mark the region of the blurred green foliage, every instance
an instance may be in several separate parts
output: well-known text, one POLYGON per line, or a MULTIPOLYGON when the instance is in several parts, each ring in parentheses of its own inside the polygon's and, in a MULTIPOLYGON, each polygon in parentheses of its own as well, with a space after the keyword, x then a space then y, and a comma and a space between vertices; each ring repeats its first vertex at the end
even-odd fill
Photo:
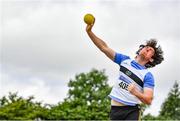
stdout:
MULTIPOLYGON (((90 72, 86 73, 81 73, 75 76, 75 78, 70 80, 68 84, 69 89, 68 94, 64 101, 57 104, 56 105, 42 104, 42 102, 38 102, 34 101, 34 97, 30 95, 27 99, 20 96, 16 93, 11 93, 7 96, 3 96, 0 100, 0 120, 33 120, 39 118, 43 120, 109 120, 110 103, 110 99, 108 99, 108 95, 111 91, 111 87, 107 83, 108 78, 105 74, 104 70, 100 71, 93 68, 90 72)), ((180 120, 180 94, 179 85, 176 80, 173 87, 170 91, 167 97, 163 103, 160 112, 158 116, 152 116, 151 114, 143 115, 141 120, 180 120)), ((143 113, 148 106, 143 104, 141 107, 143 113)))

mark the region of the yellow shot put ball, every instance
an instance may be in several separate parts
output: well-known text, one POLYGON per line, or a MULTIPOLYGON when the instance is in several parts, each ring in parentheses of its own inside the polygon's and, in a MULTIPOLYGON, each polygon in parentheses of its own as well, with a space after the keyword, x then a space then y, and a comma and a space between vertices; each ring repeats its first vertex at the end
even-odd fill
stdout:
POLYGON ((89 25, 93 24, 95 19, 93 15, 91 14, 86 14, 84 17, 84 22, 89 25))

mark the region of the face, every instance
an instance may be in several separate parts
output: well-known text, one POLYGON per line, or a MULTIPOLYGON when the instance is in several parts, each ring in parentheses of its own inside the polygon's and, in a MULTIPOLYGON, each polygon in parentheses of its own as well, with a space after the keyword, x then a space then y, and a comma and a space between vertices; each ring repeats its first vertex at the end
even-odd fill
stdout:
POLYGON ((155 53, 155 52, 154 48, 153 48, 149 46, 145 46, 139 53, 139 55, 143 57, 145 59, 151 62, 154 60, 152 58, 155 53))

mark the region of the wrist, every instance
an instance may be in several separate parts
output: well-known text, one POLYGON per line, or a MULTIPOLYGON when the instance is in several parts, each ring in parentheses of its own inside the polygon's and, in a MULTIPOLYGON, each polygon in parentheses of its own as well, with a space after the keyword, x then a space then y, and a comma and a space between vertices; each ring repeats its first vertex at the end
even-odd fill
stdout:
POLYGON ((85 31, 89 34, 91 34, 93 32, 90 30, 85 31))

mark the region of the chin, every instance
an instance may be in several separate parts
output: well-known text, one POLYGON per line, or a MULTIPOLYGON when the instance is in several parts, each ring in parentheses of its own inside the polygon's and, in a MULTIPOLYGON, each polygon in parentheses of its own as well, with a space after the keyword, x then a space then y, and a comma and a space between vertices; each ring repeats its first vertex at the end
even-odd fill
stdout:
POLYGON ((139 55, 142 59, 146 59, 146 56, 143 54, 139 54, 139 55))

